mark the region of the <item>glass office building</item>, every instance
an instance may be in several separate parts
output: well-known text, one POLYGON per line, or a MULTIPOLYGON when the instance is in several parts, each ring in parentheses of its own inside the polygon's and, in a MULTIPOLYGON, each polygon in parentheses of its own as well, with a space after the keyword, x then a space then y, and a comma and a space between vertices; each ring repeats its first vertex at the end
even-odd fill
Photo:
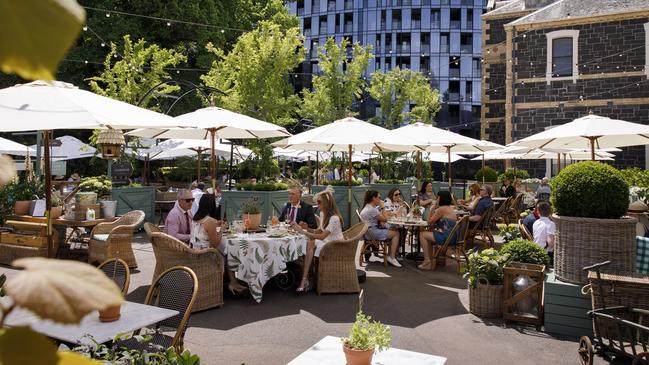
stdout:
MULTIPOLYGON (((318 73, 317 47, 331 36, 339 43, 345 36, 353 42, 372 45, 375 58, 371 61, 367 71, 367 76, 376 71, 387 71, 395 67, 406 68, 421 72, 430 77, 432 86, 440 91, 442 109, 437 117, 437 125, 467 135, 479 137, 480 122, 481 64, 481 16, 486 6, 487 0, 299 0, 288 2, 289 11, 299 17, 308 53, 307 59, 300 70, 305 73, 318 73)), ((364 118, 370 117, 379 111, 375 103, 367 102, 357 106, 364 118)), ((309 80, 306 76, 301 81, 308 85, 309 80)))

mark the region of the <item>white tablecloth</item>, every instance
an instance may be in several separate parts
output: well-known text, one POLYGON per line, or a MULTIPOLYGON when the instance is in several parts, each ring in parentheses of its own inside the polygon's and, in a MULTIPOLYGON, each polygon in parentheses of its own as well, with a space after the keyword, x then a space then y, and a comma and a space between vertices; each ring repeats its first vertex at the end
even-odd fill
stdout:
POLYGON ((286 269, 286 263, 296 260, 305 254, 307 239, 302 235, 291 235, 279 238, 272 238, 265 234, 241 234, 233 236, 224 236, 226 248, 228 267, 236 272, 238 278, 248 283, 251 295, 257 302, 261 302, 263 286, 272 278, 286 269))

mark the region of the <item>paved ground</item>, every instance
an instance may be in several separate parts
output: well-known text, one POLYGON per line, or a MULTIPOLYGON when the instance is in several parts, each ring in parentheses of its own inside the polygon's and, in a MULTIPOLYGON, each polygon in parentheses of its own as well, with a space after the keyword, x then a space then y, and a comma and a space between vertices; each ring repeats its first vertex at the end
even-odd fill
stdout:
MULTIPOLYGON (((499 321, 484 320, 468 313, 468 295, 465 282, 458 273, 455 264, 433 271, 421 272, 408 262, 403 268, 384 267, 378 263, 369 263, 367 282, 361 285, 364 290, 364 311, 392 326, 394 347, 448 357, 448 365, 465 364, 554 364, 578 364, 577 344, 570 339, 555 339, 530 327, 506 327, 499 321)), ((250 298, 234 298, 226 295, 224 307, 192 315, 186 337, 186 347, 200 355, 203 365, 231 364, 266 365, 285 364, 326 335, 345 336, 358 308, 358 295, 298 295, 292 292, 284 292, 271 285, 266 286, 262 303, 257 304, 250 298)), ((134 246, 140 269, 132 275, 129 299, 142 302, 151 280, 154 261, 151 245, 139 234, 138 241, 134 246)), ((597 359, 595 364, 606 364, 602 359, 597 359)))

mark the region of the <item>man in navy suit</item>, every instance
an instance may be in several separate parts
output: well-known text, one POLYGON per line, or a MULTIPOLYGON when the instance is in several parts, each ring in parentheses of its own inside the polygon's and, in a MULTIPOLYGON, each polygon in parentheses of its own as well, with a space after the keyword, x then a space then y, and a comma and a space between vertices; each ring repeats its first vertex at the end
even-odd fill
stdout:
POLYGON ((291 187, 288 192, 288 202, 282 210, 279 220, 290 224, 294 222, 299 224, 305 222, 309 228, 316 229, 317 225, 315 217, 314 210, 312 206, 301 201, 301 189, 298 187, 291 187))

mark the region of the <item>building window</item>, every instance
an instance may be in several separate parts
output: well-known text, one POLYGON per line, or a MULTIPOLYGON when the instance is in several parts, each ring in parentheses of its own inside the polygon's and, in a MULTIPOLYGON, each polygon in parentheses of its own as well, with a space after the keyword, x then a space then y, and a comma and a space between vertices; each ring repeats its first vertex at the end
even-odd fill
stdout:
MULTIPOLYGON (((649 23, 645 23, 644 25, 645 33, 645 72, 647 76, 648 79, 649 77, 649 23)), ((649 160, 648 158, 647 163, 649 166, 649 160)))
POLYGON ((546 80, 548 84, 554 80, 572 80, 576 82, 578 75, 578 42, 579 30, 562 30, 547 33, 547 53, 546 80))
POLYGON ((431 26, 433 28, 439 28, 441 25, 441 14, 439 9, 431 9, 431 16, 430 14, 431 26))

